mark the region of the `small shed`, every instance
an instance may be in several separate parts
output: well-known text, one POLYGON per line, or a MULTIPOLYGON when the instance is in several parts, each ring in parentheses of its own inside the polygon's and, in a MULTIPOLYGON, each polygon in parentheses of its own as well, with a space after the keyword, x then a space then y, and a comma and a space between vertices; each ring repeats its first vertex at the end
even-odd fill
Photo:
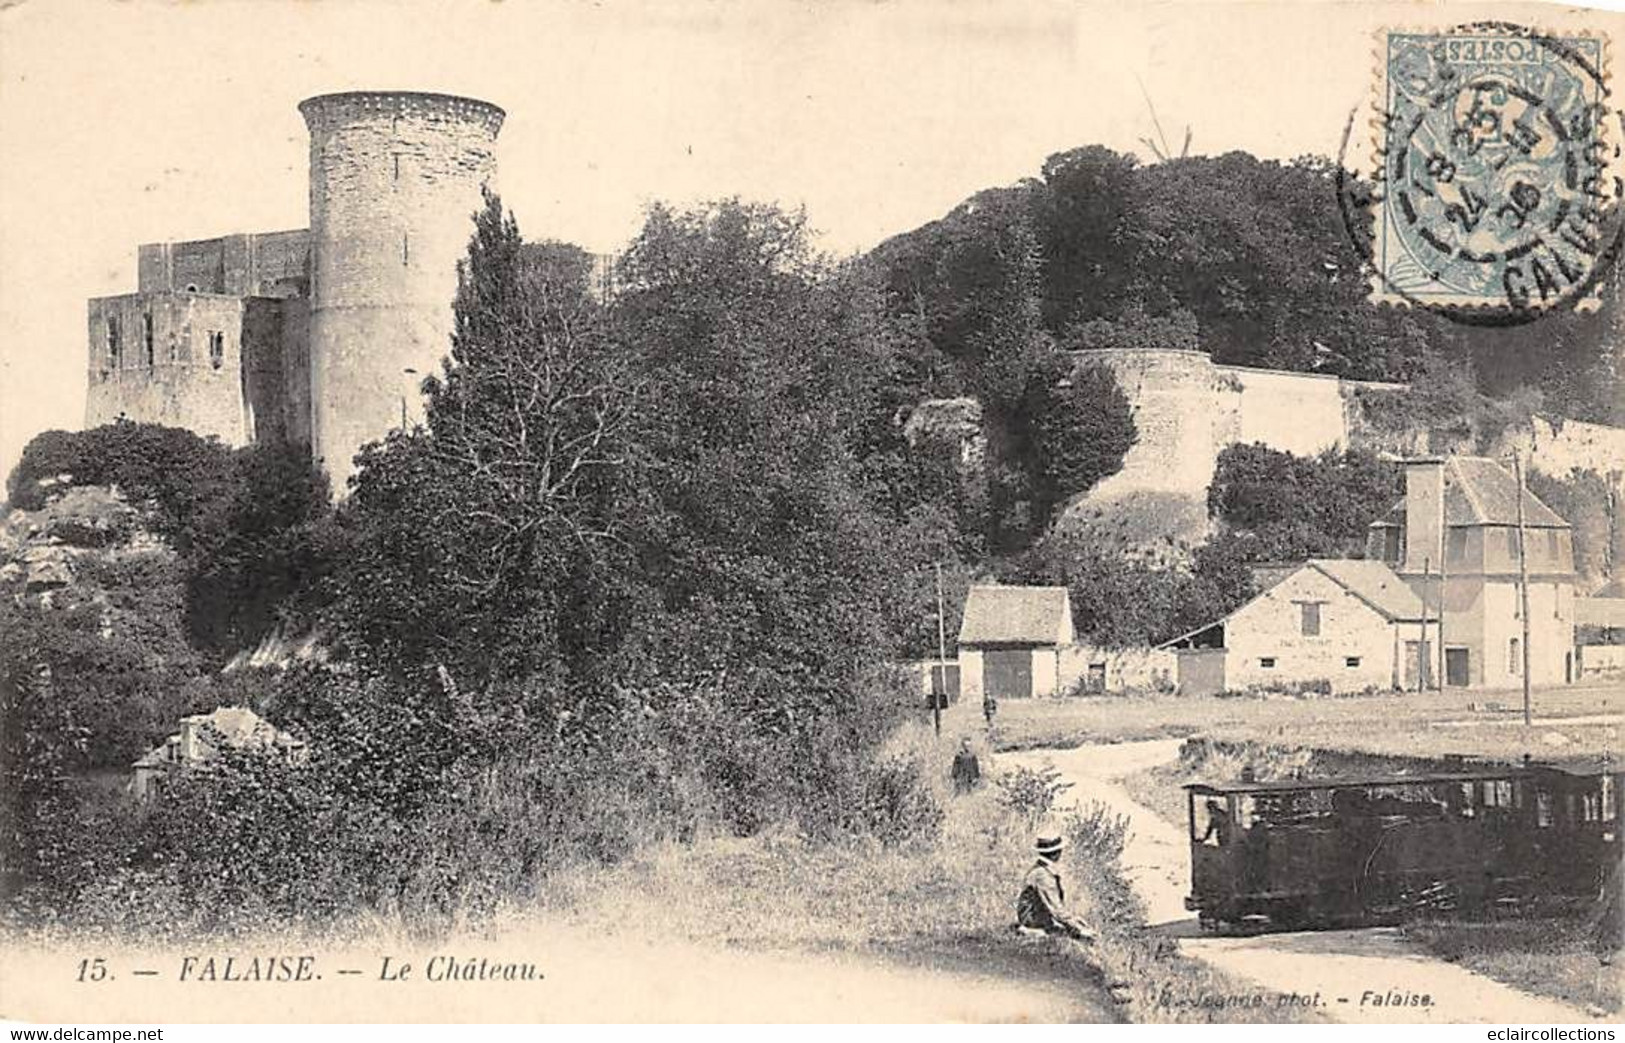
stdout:
POLYGON ((194 768, 218 758, 220 746, 277 756, 290 763, 302 763, 308 756, 307 744, 270 724, 245 707, 222 707, 208 714, 197 714, 180 719, 180 730, 134 762, 131 791, 138 798, 149 799, 155 795, 163 778, 173 771, 194 768))
POLYGON ((985 585, 969 588, 957 644, 963 696, 978 699, 990 694, 996 699, 1056 695, 1063 651, 1076 642, 1067 588, 1059 587, 985 585))

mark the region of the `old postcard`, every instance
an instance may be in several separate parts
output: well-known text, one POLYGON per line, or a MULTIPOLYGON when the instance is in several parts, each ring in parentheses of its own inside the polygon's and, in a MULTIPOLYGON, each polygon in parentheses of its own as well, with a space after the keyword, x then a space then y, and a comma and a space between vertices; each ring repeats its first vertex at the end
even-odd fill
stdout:
POLYGON ((0 6, 0 741, 0 1019, 53 1032, 91 1025, 618 1022, 1593 1025, 1621 1020, 1621 701, 1625 691, 1625 167, 1616 11, 1529 3, 899 3, 11 2, 0 6))

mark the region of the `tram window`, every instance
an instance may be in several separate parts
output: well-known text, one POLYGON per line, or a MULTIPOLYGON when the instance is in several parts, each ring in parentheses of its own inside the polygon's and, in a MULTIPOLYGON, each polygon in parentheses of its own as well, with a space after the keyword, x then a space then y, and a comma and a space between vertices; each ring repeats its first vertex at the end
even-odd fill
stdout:
POLYGON ((1567 815, 1567 820, 1570 825, 1576 822, 1579 818, 1576 795, 1572 792, 1567 794, 1565 802, 1567 815))
POLYGON ((1504 808, 1514 806, 1515 798, 1513 783, 1509 780, 1486 780, 1482 783, 1483 793, 1483 802, 1486 807, 1499 807, 1504 808))
POLYGON ((1459 784, 1458 789, 1459 793, 1457 810, 1461 818, 1472 818, 1476 815, 1475 800, 1475 788, 1471 782, 1464 782, 1459 784))
POLYGON ((1586 822, 1594 822, 1599 821, 1601 814, 1601 796, 1597 793, 1585 793, 1582 798, 1582 819, 1586 822))
POLYGON ((1229 812, 1225 802, 1220 798, 1208 797, 1192 817, 1192 841, 1207 846, 1220 846, 1227 840, 1230 826, 1229 812))
POLYGON ((1617 808, 1617 799, 1612 777, 1605 775, 1600 778, 1599 802, 1600 802, 1601 821, 1610 822, 1615 820, 1617 808))
POLYGON ((1536 798, 1536 827, 1546 828, 1552 826, 1552 804, 1550 794, 1543 791, 1537 791, 1536 798))
POLYGON ((1249 829, 1253 827, 1256 815, 1256 806, 1255 799, 1251 796, 1242 796, 1237 801, 1237 825, 1242 829, 1249 829))

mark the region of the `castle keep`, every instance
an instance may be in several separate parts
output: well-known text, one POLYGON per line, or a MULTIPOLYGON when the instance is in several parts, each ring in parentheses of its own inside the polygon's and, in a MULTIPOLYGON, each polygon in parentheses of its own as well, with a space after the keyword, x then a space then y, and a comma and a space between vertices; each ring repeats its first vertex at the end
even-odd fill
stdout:
POLYGON ((137 293, 90 300, 86 426, 105 424, 119 418, 184 427, 234 446, 274 440, 308 444, 342 496, 358 447, 422 416, 421 384, 448 351, 458 260, 465 255, 484 187, 495 182, 495 143, 505 112, 490 103, 454 96, 413 92, 350 92, 309 98, 299 106, 310 132, 310 228, 139 246, 137 293))

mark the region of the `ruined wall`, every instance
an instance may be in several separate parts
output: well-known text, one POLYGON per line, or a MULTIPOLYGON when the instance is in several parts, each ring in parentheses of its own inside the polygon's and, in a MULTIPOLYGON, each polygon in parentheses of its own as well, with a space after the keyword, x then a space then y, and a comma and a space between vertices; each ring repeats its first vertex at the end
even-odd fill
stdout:
POLYGON ((1333 376, 1237 367, 1216 367, 1221 378, 1238 383, 1237 428, 1221 445, 1260 443, 1299 456, 1312 456, 1329 449, 1347 448, 1352 433, 1348 415, 1354 407, 1354 388, 1379 388, 1402 391, 1404 385, 1349 381, 1333 376))
POLYGON ((138 249, 138 288, 139 292, 182 291, 232 295, 284 297, 304 293, 308 275, 309 233, 305 229, 276 232, 236 234, 212 239, 140 245, 138 249))
POLYGON ((1064 523, 1107 537, 1114 528, 1139 533, 1139 544, 1127 552, 1156 564, 1167 564, 1207 537, 1206 495, 1221 451, 1229 445, 1258 443, 1303 457, 1349 444, 1356 388, 1400 389, 1402 386, 1346 381, 1336 377, 1214 365, 1206 353, 1183 350, 1111 350, 1074 353, 1076 364, 1108 367, 1131 404, 1139 439, 1125 456, 1123 468, 1069 506, 1064 523))
POLYGON ((1574 470, 1590 470, 1612 479, 1612 484, 1625 488, 1625 429, 1573 420, 1551 421, 1536 415, 1527 426, 1516 429, 1503 436, 1493 455, 1508 455, 1514 451, 1524 454, 1534 468, 1554 477, 1564 477, 1574 470))
POLYGON ((306 322, 303 302, 180 292, 135 294, 91 300, 88 315, 89 350, 86 426, 97 426, 124 417, 135 421, 182 427, 234 446, 296 439, 309 425, 300 414, 308 411, 307 377, 302 356, 306 322), (150 320, 151 352, 147 349, 150 320))
POLYGON ((310 129, 310 226, 312 257, 310 333, 312 452, 328 470, 336 493, 343 495, 357 449, 400 425, 403 408, 410 423, 422 417, 420 386, 423 375, 436 371, 449 346, 457 262, 466 255, 474 213, 483 206, 481 190, 495 175, 495 140, 505 114, 485 102, 442 95, 396 92, 359 92, 312 97, 299 106, 310 129))
POLYGON ((309 340, 309 304, 306 298, 296 297, 279 301, 282 318, 280 331, 283 391, 285 407, 285 437, 290 444, 309 448, 311 436, 311 386, 309 340))
POLYGON ((156 293, 91 299, 88 306, 88 337, 86 427, 110 423, 122 416, 141 422, 183 427, 233 446, 247 444, 254 434, 244 405, 241 368, 244 304, 241 298, 187 293, 156 293), (211 354, 211 344, 218 344, 218 355, 211 354))

